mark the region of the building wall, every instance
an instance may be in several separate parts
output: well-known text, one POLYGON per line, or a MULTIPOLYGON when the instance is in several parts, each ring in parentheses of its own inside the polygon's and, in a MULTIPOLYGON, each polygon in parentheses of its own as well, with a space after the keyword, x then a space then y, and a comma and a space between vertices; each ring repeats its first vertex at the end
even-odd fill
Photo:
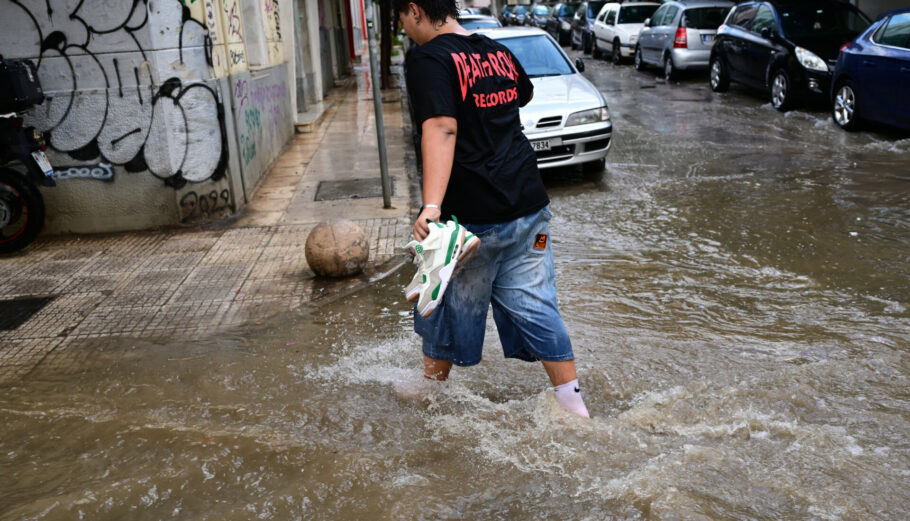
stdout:
POLYGON ((0 47, 5 58, 28 58, 34 60, 48 99, 25 116, 27 123, 51 134, 49 157, 58 172, 58 187, 41 190, 49 206, 45 233, 117 231, 167 225, 236 211, 245 204, 265 170, 291 136, 294 118, 284 40, 293 24, 291 11, 278 0, 53 0, 26 2, 0 0, 0 47))

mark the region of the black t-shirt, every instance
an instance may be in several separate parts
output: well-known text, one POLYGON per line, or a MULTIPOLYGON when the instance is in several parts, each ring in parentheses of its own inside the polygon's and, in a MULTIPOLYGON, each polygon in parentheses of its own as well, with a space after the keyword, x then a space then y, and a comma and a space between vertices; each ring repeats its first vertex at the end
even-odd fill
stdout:
POLYGON ((519 107, 524 105, 532 98, 533 86, 519 62, 505 46, 482 35, 467 36, 448 33, 438 36, 410 53, 407 64, 407 86, 418 129, 426 119, 441 115, 455 117, 458 125, 453 168, 441 210, 444 219, 453 216, 466 223, 486 224, 509 221, 537 211, 548 204, 549 200, 537 166, 535 153, 521 130, 519 107))

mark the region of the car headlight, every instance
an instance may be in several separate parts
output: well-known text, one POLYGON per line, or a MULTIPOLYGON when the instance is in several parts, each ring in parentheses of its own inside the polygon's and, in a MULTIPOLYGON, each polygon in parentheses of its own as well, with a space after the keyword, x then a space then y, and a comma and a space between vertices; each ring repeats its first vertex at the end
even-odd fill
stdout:
POLYGON ((571 25, 568 22, 564 21, 562 22, 561 23, 561 27, 563 31, 567 31, 571 29, 571 25))
POLYGON ((567 119, 565 127, 599 122, 610 121, 610 116, 606 106, 595 109, 582 111, 571 114, 567 119))
POLYGON ((827 64, 819 57, 810 51, 800 47, 796 47, 795 51, 798 60, 801 65, 807 69, 823 72, 828 72, 827 64))
POLYGON ((629 39, 631 43, 635 43, 637 40, 637 34, 633 34, 631 35, 630 35, 629 39))

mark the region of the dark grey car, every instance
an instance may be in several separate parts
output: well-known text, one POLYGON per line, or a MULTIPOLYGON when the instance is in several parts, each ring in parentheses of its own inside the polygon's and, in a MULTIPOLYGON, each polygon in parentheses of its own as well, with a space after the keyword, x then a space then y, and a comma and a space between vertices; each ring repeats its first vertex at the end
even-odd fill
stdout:
POLYGON ((670 1, 661 6, 645 24, 640 33, 634 55, 635 66, 638 71, 650 65, 662 68, 667 81, 674 80, 680 70, 708 70, 711 49, 718 29, 735 3, 725 0, 695 0, 691 1, 670 1))

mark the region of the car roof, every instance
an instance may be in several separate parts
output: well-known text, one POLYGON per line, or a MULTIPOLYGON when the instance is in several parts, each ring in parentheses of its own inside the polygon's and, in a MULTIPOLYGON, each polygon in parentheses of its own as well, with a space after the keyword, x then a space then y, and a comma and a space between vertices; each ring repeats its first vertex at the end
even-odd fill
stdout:
POLYGON ((492 20, 497 20, 494 16, 489 15, 475 14, 463 14, 458 17, 458 20, 483 20, 487 19, 492 20))
POLYGON ((677 0, 670 2, 663 2, 668 3, 678 4, 685 7, 731 7, 736 4, 730 0, 677 0))
POLYGON ((547 36, 547 33, 541 29, 534 27, 510 26, 508 27, 484 28, 474 30, 475 34, 482 34, 493 39, 516 37, 534 35, 540 35, 547 36))

